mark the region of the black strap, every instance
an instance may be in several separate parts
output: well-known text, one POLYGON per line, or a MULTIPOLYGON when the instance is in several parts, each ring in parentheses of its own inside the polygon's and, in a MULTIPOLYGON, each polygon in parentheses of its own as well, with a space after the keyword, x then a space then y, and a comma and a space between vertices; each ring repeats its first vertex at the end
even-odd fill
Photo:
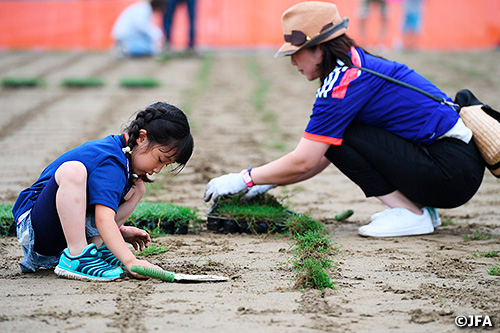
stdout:
POLYGON ((453 110, 457 111, 458 105, 455 104, 444 99, 434 95, 424 90, 412 85, 407 83, 378 72, 367 68, 355 66, 353 64, 352 68, 356 68, 363 71, 374 75, 394 83, 413 90, 422 94, 441 104, 450 106, 453 110))

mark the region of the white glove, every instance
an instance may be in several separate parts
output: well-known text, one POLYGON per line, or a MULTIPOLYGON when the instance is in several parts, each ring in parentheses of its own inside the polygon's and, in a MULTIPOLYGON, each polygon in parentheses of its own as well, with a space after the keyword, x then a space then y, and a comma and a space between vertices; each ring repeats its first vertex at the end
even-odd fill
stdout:
POLYGON ((204 196, 204 201, 207 202, 211 200, 213 207, 217 202, 220 197, 226 195, 232 195, 248 191, 249 188, 244 181, 243 174, 249 170, 245 169, 238 173, 230 173, 210 180, 205 189, 204 196))
POLYGON ((252 198, 257 195, 262 194, 273 188, 274 188, 278 185, 275 184, 266 184, 262 185, 255 185, 252 187, 250 189, 245 195, 241 197, 240 201, 246 201, 252 198))

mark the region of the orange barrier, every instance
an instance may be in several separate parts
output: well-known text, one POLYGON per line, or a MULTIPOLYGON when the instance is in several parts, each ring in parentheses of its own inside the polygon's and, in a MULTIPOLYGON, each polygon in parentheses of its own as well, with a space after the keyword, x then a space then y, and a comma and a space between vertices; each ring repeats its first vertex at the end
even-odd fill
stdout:
MULTIPOLYGON (((122 10, 135 0, 87 0, 31 1, 0 1, 0 49, 31 49, 64 50, 72 49, 95 50, 109 49, 112 44, 110 33, 114 21, 122 10)), ((197 45, 201 48, 232 48, 275 47, 283 42, 280 18, 284 10, 302 0, 197 0, 197 45)), ((423 27, 420 44, 422 49, 446 50, 487 49, 498 47, 500 42, 500 0, 424 0, 423 27)), ((389 19, 389 32, 384 44, 389 47, 401 40, 402 11, 401 0, 393 0, 388 3, 389 19)), ((356 39, 360 39, 359 18, 359 5, 361 0, 335 0, 341 15, 350 17, 350 27, 349 34, 356 39)), ((173 33, 173 46, 184 47, 187 43, 188 18, 185 6, 179 8, 174 20, 173 33)), ((373 42, 380 27, 379 12, 373 9, 367 22, 368 40, 373 42)))

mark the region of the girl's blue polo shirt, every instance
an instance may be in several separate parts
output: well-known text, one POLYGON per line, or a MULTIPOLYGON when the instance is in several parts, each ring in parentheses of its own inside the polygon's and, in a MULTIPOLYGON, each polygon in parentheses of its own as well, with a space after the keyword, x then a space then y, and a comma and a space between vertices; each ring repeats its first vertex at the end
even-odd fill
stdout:
POLYGON ((129 189, 128 182, 129 173, 128 168, 128 161, 122 149, 126 144, 123 136, 111 135, 102 139, 87 142, 69 151, 62 155, 44 169, 39 178, 32 186, 21 192, 13 208, 13 214, 16 221, 25 212, 32 208, 36 200, 46 184, 56 171, 64 162, 71 161, 78 161, 84 164, 87 170, 87 205, 92 205, 99 204, 107 206, 116 211, 123 197, 129 189))
MULTIPOLYGON (((331 72, 317 92, 312 114, 303 136, 304 138, 333 145, 341 145, 344 133, 348 125, 353 121, 385 129, 413 142, 418 142, 430 144, 453 127, 459 119, 458 113, 446 105, 441 104, 417 92, 373 75, 354 68, 349 68, 339 60, 337 67, 331 72)), ((362 50, 351 47, 351 58, 354 65, 368 68, 418 87, 434 95, 452 101, 432 83, 405 65, 366 54, 362 50)))

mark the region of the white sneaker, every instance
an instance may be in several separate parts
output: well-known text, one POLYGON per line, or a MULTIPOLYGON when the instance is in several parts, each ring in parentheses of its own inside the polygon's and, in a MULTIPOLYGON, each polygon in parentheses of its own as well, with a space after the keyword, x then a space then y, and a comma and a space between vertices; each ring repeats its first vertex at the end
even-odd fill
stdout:
POLYGON ((371 215, 370 220, 373 221, 389 212, 390 212, 391 209, 388 205, 387 208, 384 210, 380 212, 374 213, 376 214, 371 215))
MULTIPOLYGON (((433 226, 435 228, 441 226, 441 220, 436 208, 425 206, 427 207, 424 207, 429 213, 431 217, 433 226)), ((380 217, 384 216, 387 213, 391 211, 391 207, 387 207, 385 210, 371 215, 371 221, 373 221, 380 217)))
POLYGON ((432 233, 434 230, 432 219, 427 209, 422 209, 423 214, 421 216, 403 208, 393 208, 385 211, 369 224, 361 227, 358 229, 358 233, 362 236, 377 237, 389 237, 406 236, 426 234, 432 233))

